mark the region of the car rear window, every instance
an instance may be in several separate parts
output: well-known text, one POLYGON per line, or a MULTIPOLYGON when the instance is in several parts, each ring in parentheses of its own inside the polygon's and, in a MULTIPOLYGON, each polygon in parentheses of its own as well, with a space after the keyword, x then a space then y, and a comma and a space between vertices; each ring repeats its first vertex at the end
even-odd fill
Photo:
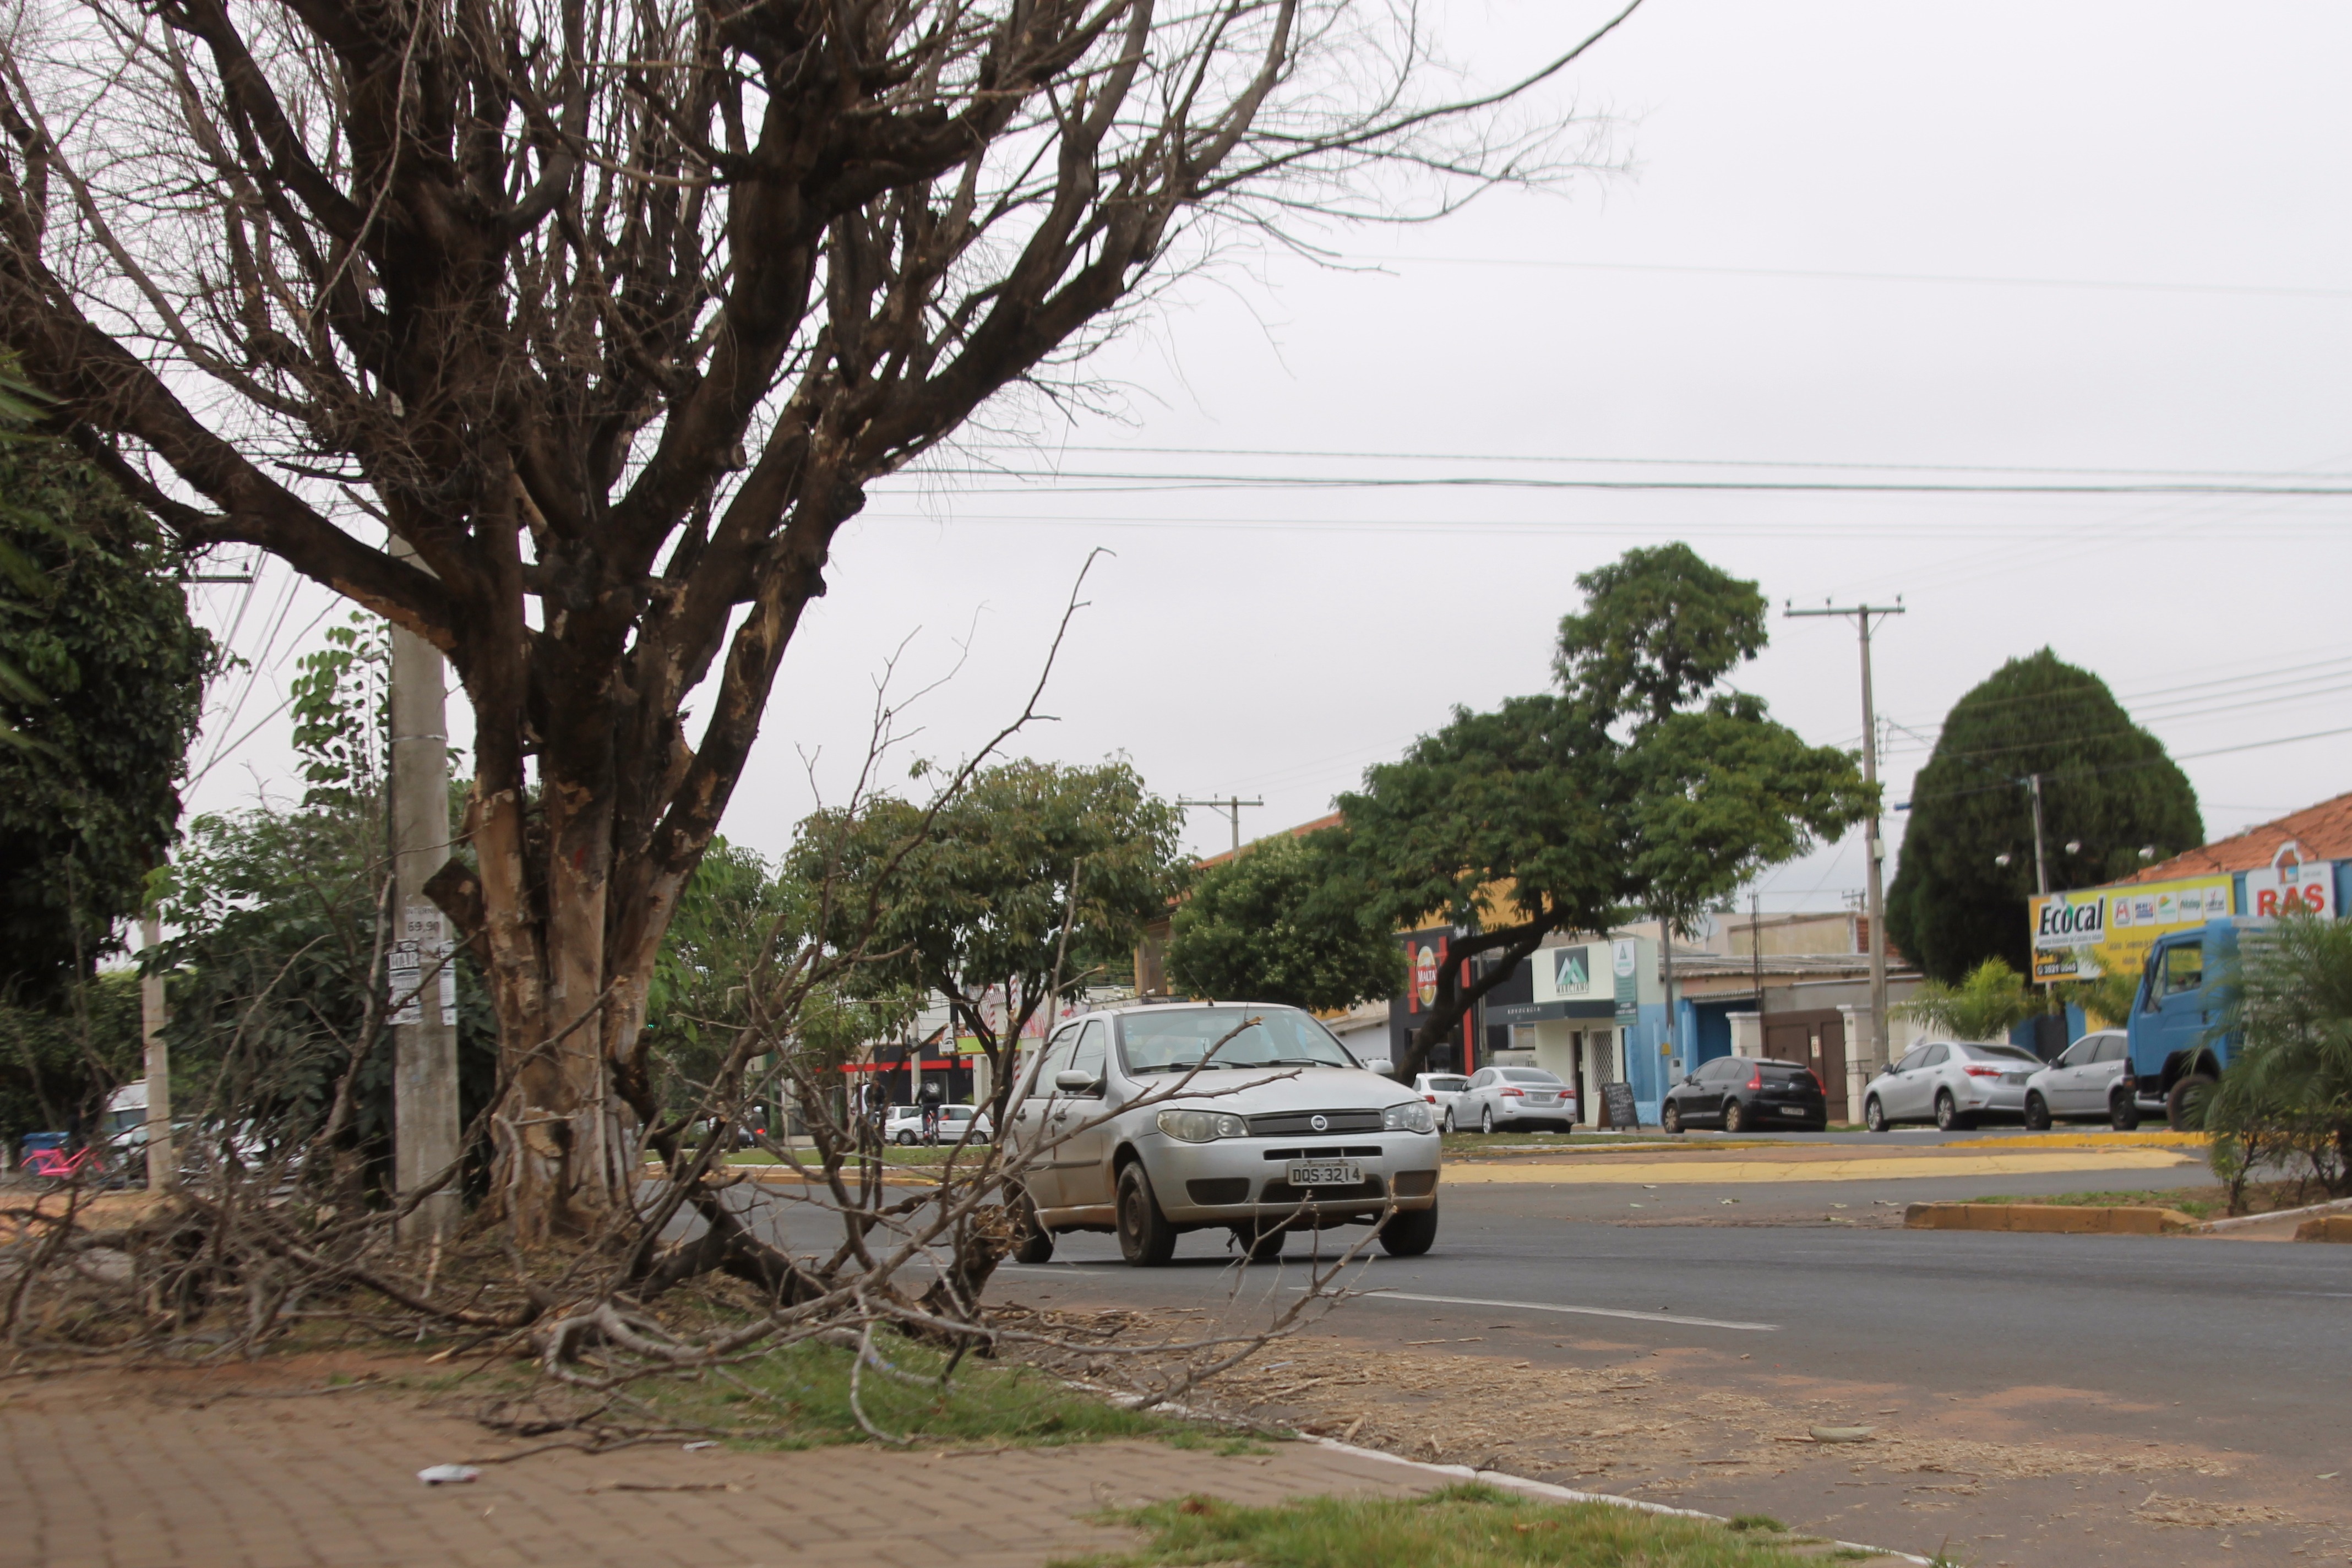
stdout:
POLYGON ((1467 1089, 1468 1079, 1460 1077, 1430 1077, 1425 1080, 1429 1089, 1439 1091, 1459 1091, 1467 1089))
POLYGON ((1759 1065, 1759 1070, 1769 1076, 1786 1078, 1811 1078, 1809 1068, 1793 1064, 1765 1062, 1759 1065))
POLYGON ((1561 1080, 1550 1073, 1538 1069, 1517 1068, 1500 1069, 1500 1076, 1505 1081, 1520 1084, 1550 1086, 1561 1084, 1561 1080))
POLYGON ((2039 1067, 2042 1064, 2040 1058, 2032 1053, 2012 1046, 1978 1045, 1963 1045, 1956 1047, 1974 1059, 1994 1061, 2018 1061, 2039 1067))

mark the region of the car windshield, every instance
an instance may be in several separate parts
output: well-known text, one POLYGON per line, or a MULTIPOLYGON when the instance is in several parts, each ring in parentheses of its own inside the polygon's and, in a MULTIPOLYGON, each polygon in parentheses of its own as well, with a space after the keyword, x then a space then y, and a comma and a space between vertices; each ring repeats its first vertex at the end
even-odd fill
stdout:
POLYGON ((2020 1061, 2038 1067, 2042 1065, 2041 1058, 2020 1047, 2010 1046, 1982 1045, 1965 1045, 1956 1047, 1973 1059, 1994 1061, 2020 1061))
POLYGON ((1501 1077, 1507 1082, 1528 1085, 1556 1086, 1560 1084, 1561 1080, 1552 1074, 1542 1070, 1520 1068, 1501 1068, 1501 1077))
POLYGON ((1437 1091, 1462 1091, 1468 1088, 1468 1079, 1456 1076, 1431 1076, 1424 1079, 1427 1089, 1437 1091))
POLYGON ((1356 1068, 1359 1064, 1321 1025, 1306 1014, 1286 1007, 1246 1008, 1221 1006, 1134 1013, 1124 1016, 1121 1025, 1121 1053, 1128 1072, 1134 1075, 1190 1070, 1195 1068, 1329 1067, 1356 1068))

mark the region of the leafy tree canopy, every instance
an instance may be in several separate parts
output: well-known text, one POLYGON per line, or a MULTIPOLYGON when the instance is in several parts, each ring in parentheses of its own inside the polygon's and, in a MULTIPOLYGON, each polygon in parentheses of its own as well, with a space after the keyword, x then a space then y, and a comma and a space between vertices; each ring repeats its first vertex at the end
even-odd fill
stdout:
POLYGON ((144 879, 170 845, 181 810, 176 790, 216 653, 210 637, 191 622, 173 553, 161 543, 150 519, 61 443, 18 437, 0 448, 0 984, 28 998, 47 998, 112 944, 116 925, 142 909, 144 879))
POLYGON ((787 868, 824 898, 829 939, 845 948, 865 938, 867 950, 886 956, 868 968, 866 985, 883 991, 940 991, 992 1062, 1045 1001, 1057 973, 1065 991, 1131 961, 1132 945, 1147 923, 1163 914, 1182 884, 1179 809, 1150 794, 1130 766, 1120 761, 1086 768, 1018 760, 983 770, 925 822, 930 809, 892 797, 878 797, 854 814, 819 813, 803 823, 787 868), (982 1004, 992 989, 1010 1004, 1010 1016, 990 1019, 982 1004))
POLYGON ((1367 889, 1363 916, 1391 931, 1439 918, 1478 929, 1452 947, 1461 958, 1488 955, 1484 975, 1465 986, 1457 964, 1441 973, 1439 996, 1396 1070, 1413 1073, 1469 1008, 1554 931, 1607 930, 1634 913, 1685 919, 1773 866, 1860 821, 1871 804, 1852 753, 1811 745, 1770 718, 1759 699, 1722 689, 1724 678, 1767 642, 1766 602, 1754 584, 1731 577, 1679 543, 1637 551, 1578 580, 1588 603, 1561 622, 1555 693, 1510 699, 1491 714, 1458 710, 1447 727, 1417 742, 1402 761, 1368 769, 1364 791, 1341 796, 1349 863, 1367 889))
POLYGON ((2203 843, 2204 831, 2193 788, 2156 737, 2136 725, 2099 677, 2062 661, 2048 649, 2011 661, 1961 699, 1948 714, 1933 753, 1916 779, 1898 868, 1887 899, 1888 935, 1932 978, 1955 984, 1989 958, 2000 957, 2015 971, 2031 972, 2027 900, 2037 886, 2030 774, 2042 778, 2043 840, 2053 890, 2089 887, 2120 879, 2147 864, 2203 843))
POLYGON ((2005 1038, 2010 1029, 2043 1009, 2019 972, 1999 958, 1987 959, 1957 985, 1931 979, 1923 982, 1912 996, 1890 1010, 1897 1017, 1920 1021, 1960 1041, 1989 1041, 2005 1038))
POLYGON ((1340 835, 1328 831, 1302 838, 1283 835, 1253 845, 1243 854, 1198 871, 1188 900, 1175 911, 1168 953, 1171 974, 1180 988, 1197 995, 1286 1004, 1318 1011, 1342 1008, 1400 992, 1404 981, 1402 955, 1390 931, 1362 919, 1360 889, 1349 876, 1339 849, 1340 835))

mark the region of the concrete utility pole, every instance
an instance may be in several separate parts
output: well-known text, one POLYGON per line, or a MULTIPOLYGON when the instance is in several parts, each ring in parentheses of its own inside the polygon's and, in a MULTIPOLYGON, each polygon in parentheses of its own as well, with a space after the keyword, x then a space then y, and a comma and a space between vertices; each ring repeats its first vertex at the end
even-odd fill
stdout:
MULTIPOLYGON (((168 1046, 162 1033, 167 1021, 164 979, 160 973, 142 975, 140 992, 147 1102, 144 1147, 149 1191, 161 1194, 176 1184, 177 1169, 172 1130, 168 1046)), ((150 952, 161 945, 162 936, 159 914, 151 909, 142 919, 142 941, 150 952)))
POLYGON ((2042 773, 2036 773, 2029 775, 2028 781, 2031 792, 2036 863, 2037 892, 2044 897, 2050 892, 2043 835, 2042 773))
POLYGON ((1220 799, 1197 800, 1181 798, 1176 803, 1181 808, 1203 807, 1216 810, 1231 816, 1233 854, 1237 858, 1242 846, 1239 812, 1245 807, 1264 807, 1263 798, 1244 800, 1235 796, 1220 799))
MULTIPOLYGON (((437 648, 396 626, 390 633, 391 810, 396 925, 389 952, 394 1058, 395 1189, 404 1196, 438 1176, 458 1159, 460 1132, 452 947, 444 915, 425 892, 425 885, 449 858, 448 777, 444 666, 437 648)), ((419 1206, 404 1227, 404 1239, 431 1243, 451 1236, 460 1214, 459 1191, 454 1180, 419 1206)), ((394 556, 415 559, 405 542, 393 541, 394 556)))
MULTIPOLYGON (((1874 1070, 1887 1061, 1887 986, 1885 958, 1883 871, 1884 849, 1876 811, 1865 822, 1867 912, 1869 933, 1872 1037, 1867 1066, 1874 1070)), ((1872 679, 1871 646, 1872 617, 1903 614, 1905 610, 1899 595, 1892 606, 1825 606, 1798 610, 1791 605, 1783 607, 1786 617, 1851 616, 1859 624, 1863 710, 1865 728, 1864 766, 1865 784, 1875 787, 1878 742, 1872 679)))

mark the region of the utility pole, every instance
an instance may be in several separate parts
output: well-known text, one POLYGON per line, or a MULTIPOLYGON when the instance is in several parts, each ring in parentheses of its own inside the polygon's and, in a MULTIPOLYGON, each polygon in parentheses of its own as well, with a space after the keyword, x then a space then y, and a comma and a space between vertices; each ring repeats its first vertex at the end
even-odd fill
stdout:
MULTIPOLYGON (((395 1188, 404 1197, 440 1175, 458 1160, 460 1140, 453 952, 445 918, 424 888, 449 859, 448 776, 444 664, 436 647, 396 626, 390 632, 390 773, 395 928, 389 952, 394 1068, 395 1188)), ((434 1245, 454 1234, 459 1215, 459 1189, 454 1179, 420 1205, 403 1227, 404 1239, 434 1245)), ((395 537, 392 553, 414 561, 414 551, 395 537)))
POLYGON ((1239 812, 1245 807, 1264 807, 1263 798, 1244 800, 1233 796, 1221 799, 1181 799, 1175 803, 1180 808, 1201 807, 1212 809, 1229 816, 1231 820, 1233 853, 1237 858, 1242 846, 1239 812))
POLYGON ((1753 981, 1756 993, 1758 1028, 1758 1049, 1759 1057, 1765 1054, 1764 1039, 1765 994, 1762 976, 1760 934, 1760 892, 1751 890, 1751 922, 1750 931, 1753 981))
POLYGON ((2034 772, 2028 778, 2031 793, 2036 865, 2037 892, 2045 897, 2050 890, 2046 864, 2043 831, 2042 774, 2034 772))
MULTIPOLYGON (((164 978, 159 972, 141 976, 140 993, 147 1103, 143 1149, 150 1193, 163 1193, 176 1184, 177 1169, 172 1130, 168 1046, 162 1033, 167 1021, 164 978)), ((162 943, 160 915, 152 906, 142 919, 142 941, 150 954, 162 943)))
MULTIPOLYGON (((1874 808, 1865 823, 1867 911, 1872 1031, 1868 1067, 1874 1070, 1887 1061, 1887 985, 1885 958, 1883 868, 1884 850, 1878 815, 1874 808)), ((1906 613, 1899 595, 1893 605, 1824 606, 1800 610, 1790 605, 1784 606, 1785 617, 1850 616, 1856 620, 1860 635, 1863 711, 1864 721, 1864 769, 1865 784, 1874 789, 1877 781, 1876 756, 1878 742, 1872 679, 1871 642, 1872 616, 1887 616, 1906 613)))

